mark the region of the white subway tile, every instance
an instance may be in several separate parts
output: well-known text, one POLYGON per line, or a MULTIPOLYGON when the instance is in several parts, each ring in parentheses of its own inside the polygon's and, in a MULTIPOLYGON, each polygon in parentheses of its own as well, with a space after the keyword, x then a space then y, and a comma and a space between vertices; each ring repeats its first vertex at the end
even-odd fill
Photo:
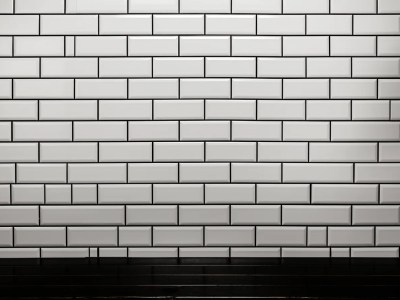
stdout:
POLYGON ((14 141, 72 141, 72 122, 15 122, 13 126, 13 137, 14 141))
POLYGON ((0 15, 0 35, 39 35, 39 15, 0 15))
POLYGON ((39 210, 38 206, 0 206, 0 224, 3 226, 32 226, 39 225, 39 210))
POLYGON ((0 4, 0 13, 5 14, 12 14, 13 12, 14 5, 14 1, 12 0, 3 0, 0 4))
POLYGON ((257 65, 257 77, 280 77, 284 78, 297 77, 305 77, 305 58, 258 58, 257 65))
POLYGON ((96 143, 40 143, 40 161, 43 162, 97 162, 97 151, 98 151, 96 143))
POLYGON ((77 98, 84 99, 127 99, 127 79, 76 79, 75 84, 75 94, 77 98))
POLYGON ((368 100, 366 101, 361 100, 357 101, 353 101, 352 106, 352 120, 390 120, 390 102, 381 100, 373 101, 375 100, 368 100))
POLYGON ((66 13, 76 14, 83 13, 127 13, 127 0, 66 0, 66 13))
POLYGON ((288 34, 293 35, 305 35, 305 16, 287 15, 257 15, 257 35, 284 35, 288 34))
POLYGON ((258 161, 261 162, 306 162, 308 159, 308 147, 307 143, 303 142, 298 143, 296 142, 260 142, 258 145, 258 161))
POLYGON ((149 227, 135 227, 131 226, 129 227, 120 227, 119 230, 119 246, 151 246, 151 228, 149 227))
POLYGON ((152 99, 156 98, 169 99, 174 99, 178 98, 179 91, 178 90, 179 88, 178 79, 129 79, 129 99, 152 99))
POLYGON ((39 60, 36 58, 0 58, 0 77, 11 77, 15 78, 22 77, 33 77, 31 78, 39 77, 39 60))
POLYGON ((2 100, 0 103, 0 120, 8 120, 12 121, 19 120, 37 120, 38 114, 38 105, 37 101, 20 101, 6 100, 2 100))
POLYGON ((237 119, 251 119, 256 120, 256 100, 206 100, 205 106, 206 112, 206 119, 210 120, 213 119, 221 120, 222 119, 226 120, 237 119))
POLYGON ((312 203, 319 204, 378 204, 378 185, 364 185, 350 184, 313 184, 312 189, 312 203))
MULTIPOLYGON (((230 37, 222 36, 181 36, 180 39, 179 51, 181 56, 229 56, 231 48, 230 43, 230 37)), ((171 55, 177 55, 177 43, 176 45, 175 51, 171 51, 171 55)))
POLYGON ((331 56, 376 56, 376 37, 368 36, 332 36, 330 40, 330 52, 331 56))
POLYGON ((19 14, 20 13, 45 14, 60 13, 64 13, 64 0, 15 0, 15 13, 19 14))
POLYGON ((352 35, 352 15, 307 15, 307 35, 352 35))
POLYGON ((44 190, 44 185, 30 185, 18 184, 16 185, 12 185, 11 193, 12 203, 14 205, 21 205, 19 204, 26 205, 37 205, 44 204, 44 199, 45 195, 44 190))
POLYGON ((1 122, 0 125, 0 141, 11 141, 12 137, 12 127, 11 122, 1 122))
POLYGON ((379 82, 379 99, 399 99, 400 97, 400 88, 399 86, 400 80, 396 79, 380 79, 379 82))
POLYGON ((167 35, 172 34, 181 35, 200 34, 204 34, 204 16, 200 14, 198 15, 155 15, 153 18, 153 33, 156 35, 161 35, 165 34, 167 35))
POLYGON ((400 206, 388 206, 390 205, 380 207, 355 205, 352 212, 353 218, 353 225, 398 225, 400 222, 400 206))
POLYGON ((281 225, 281 207, 278 205, 233 205, 231 208, 231 224, 234 225, 281 225))
POLYGON ((378 0, 378 13, 399 13, 400 11, 400 4, 395 0, 378 0))
POLYGON ((283 37, 283 56, 329 56, 329 41, 328 37, 324 36, 312 37, 314 36, 308 36, 304 37, 283 37))
POLYGON ((255 204, 255 184, 205 184, 205 203, 210 204, 255 204))
POLYGON ((127 56, 127 38, 123 36, 89 36, 91 37, 77 36, 75 44, 76 49, 75 52, 76 56, 127 56))
POLYGON ((70 226, 77 225, 124 225, 124 206, 101 206, 99 205, 95 206, 81 205, 79 206, 42 206, 40 211, 41 215, 41 225, 66 225, 70 226))
POLYGON ((199 162, 204 161, 204 142, 154 142, 154 161, 159 162, 199 162))
POLYGON ((153 198, 154 204, 202 204, 204 199, 203 184, 153 184, 153 198))
POLYGON ((356 247, 361 246, 374 246, 374 227, 328 227, 328 246, 352 246, 356 247))
POLYGON ((310 182, 317 183, 348 183, 353 182, 353 168, 352 164, 347 164, 343 163, 339 164, 321 163, 295 163, 283 163, 283 182, 287 182, 310 183, 310 182))
POLYGON ((360 163, 355 165, 355 182, 360 183, 395 183, 400 182, 400 164, 396 163, 384 164, 386 163, 374 164, 364 164, 360 163))
POLYGON ((179 225, 229 225, 230 221, 230 213, 228 205, 186 205, 188 206, 181 205, 179 208, 179 225))
POLYGON ((255 58, 206 58, 205 62, 206 64, 205 68, 206 72, 205 76, 208 77, 256 77, 256 62, 255 58))
POLYGON ((74 141, 127 141, 127 122, 117 121, 99 121, 95 122, 74 122, 74 141))
POLYGON ((204 58, 180 58, 153 58, 153 76, 156 77, 204 77, 204 58))
POLYGON ((152 105, 151 101, 147 100, 100 100, 99 103, 99 119, 102 120, 150 120, 152 117, 152 105))
POLYGON ((117 227, 67 227, 67 234, 68 246, 74 247, 79 246, 117 246, 117 239, 118 241, 117 232, 117 227))
POLYGON ((178 163, 149 163, 145 164, 141 163, 130 163, 128 167, 128 182, 131 183, 174 183, 178 182, 178 163))
POLYGON ((400 15, 354 15, 354 35, 396 35, 400 34, 400 15))
POLYGON ((352 63, 353 69, 352 68, 353 76, 358 77, 400 77, 400 58, 354 58, 352 63))
POLYGON ((282 208, 282 224, 285 225, 351 225, 351 206, 342 206, 334 205, 336 206, 322 205, 311 205, 307 206, 301 205, 283 205, 282 208))
POLYGON ((203 140, 207 141, 214 140, 230 140, 230 125, 229 121, 182 121, 180 125, 180 138, 182 141, 199 140, 203 140))
POLYGON ((206 15, 206 34, 238 35, 256 35, 256 15, 206 15))
POLYGON ((85 100, 76 101, 64 100, 54 100, 56 101, 48 100, 43 100, 39 102, 39 116, 40 120, 97 120, 97 101, 85 100))
POLYGON ((131 56, 178 56, 178 36, 133 36, 128 38, 128 55, 131 56))
POLYGON ((122 162, 120 161, 129 162, 150 162, 152 159, 152 152, 151 143, 143 142, 145 143, 135 142, 108 142, 106 143, 100 143, 99 148, 99 161, 104 162, 122 162))
POLYGON ((231 10, 231 1, 229 0, 221 0, 217 1, 211 0, 204 0, 200 1, 196 0, 180 0, 180 13, 229 13, 231 10))
POLYGON ((35 143, 0 143, 0 162, 38 162, 38 145, 35 143))
POLYGON ((289 13, 287 14, 294 13, 304 13, 308 14, 317 13, 328 13, 329 11, 329 0, 282 0, 283 2, 283 12, 284 14, 289 13))
POLYGON ((182 163, 179 167, 179 182, 186 183, 200 183, 223 182, 229 182, 230 171, 228 163, 182 163))
POLYGON ((373 143, 310 143, 310 161, 313 162, 377 162, 377 145, 373 143))
POLYGON ((178 217, 177 206, 173 205, 156 205, 148 206, 137 205, 133 206, 126 206, 126 225, 177 225, 178 217))
POLYGON ((74 98, 74 79, 15 79, 13 87, 14 93, 14 99, 70 99, 74 98))
POLYGON ((331 98, 334 99, 377 99, 377 79, 331 79, 331 98))
MULTIPOLYGON (((235 56, 279 56, 281 53, 281 37, 253 36, 233 36, 232 39, 232 55, 235 56)), ((229 48, 228 51, 229 54, 229 48)), ((182 55, 182 49, 181 52, 182 55)))
POLYGON ((400 143, 380 143, 379 146, 379 161, 382 162, 393 162, 400 161, 400 143))
POLYGON ((218 227, 205 227, 205 240, 204 242, 206 246, 254 246, 255 242, 255 228, 251 226, 244 226, 226 227, 220 226, 218 227))
POLYGON ((281 0, 273 0, 269 1, 259 0, 233 0, 232 3, 232 12, 235 13, 281 13, 281 0))
POLYGON ((352 104, 350 100, 307 100, 306 106, 307 114, 307 120, 350 120, 352 116, 351 117, 352 109, 352 104))
POLYGON ((144 35, 152 33, 152 20, 151 15, 101 15, 99 21, 100 25, 100 29, 99 34, 104 35, 144 35))
POLYGON ((19 37, 14 37, 14 56, 64 56, 64 37, 60 36, 23 36, 19 37))
POLYGON ((378 49, 377 50, 378 54, 376 55, 381 56, 396 56, 400 55, 400 37, 394 36, 381 36, 376 39, 378 39, 377 44, 378 49))
MULTIPOLYGON (((352 68, 351 65, 351 58, 308 58, 307 61, 307 76, 310 77, 351 77, 352 68)), ((356 75, 353 73, 354 77, 356 75)))
POLYGON ((171 141, 178 140, 178 132, 179 134, 178 122, 170 121, 160 121, 156 122, 148 121, 141 121, 139 122, 129 122, 129 141, 160 141, 158 140, 167 141, 171 141))
POLYGON ((40 20, 40 30, 41 35, 98 35, 98 16, 94 15, 43 15, 40 20))
POLYGON ((231 92, 231 83, 229 79, 180 79, 180 98, 192 98, 196 99, 203 98, 230 98, 231 92))
POLYGON ((330 90, 329 86, 330 86, 328 79, 283 79, 283 98, 286 99, 328 99, 330 90))
POLYGON ((204 100, 192 100, 188 101, 176 100, 154 100, 154 120, 190 120, 195 119, 200 120, 204 119, 204 100))
POLYGON ((258 182, 265 183, 275 183, 281 181, 281 165, 277 163, 232 163, 231 170, 231 182, 244 183, 258 182))
POLYGON ((257 241, 256 246, 306 246, 306 227, 286 226, 270 226, 266 227, 262 226, 258 226, 256 230, 257 241))
POLYGON ((68 182, 71 183, 125 183, 127 179, 127 168, 125 163, 95 164, 85 164, 68 164, 68 182))
POLYGON ((19 227, 15 228, 14 235, 14 245, 17 247, 43 247, 41 246, 50 247, 66 247, 66 228, 60 227, 19 227))
POLYGON ((67 175, 67 169, 66 164, 48 164, 43 163, 39 164, 17 164, 17 183, 66 183, 67 178, 66 173, 67 175))
POLYGON ((352 14, 350 13, 359 14, 372 14, 376 13, 376 7, 377 1, 375 0, 331 0, 331 13, 339 13, 352 14))
POLYGON ((332 138, 332 141, 376 141, 398 141, 400 132, 399 124, 394 122, 332 122, 331 128, 332 132, 331 134, 332 138))
POLYGON ((233 161, 244 162, 256 162, 256 142, 228 142, 230 143, 222 142, 206 142, 206 161, 213 162, 229 162, 233 161))
POLYGON ((65 185, 67 184, 61 185, 53 184, 51 185, 46 185, 45 188, 46 197, 45 202, 47 204, 61 204, 59 205, 71 204, 72 196, 72 194, 71 185, 65 185))
POLYGON ((101 204, 151 204, 151 185, 145 184, 99 184, 98 187, 98 203, 101 204))
POLYGON ((151 77, 152 71, 151 62, 151 58, 99 58, 99 77, 151 77))
POLYGON ((281 122, 267 121, 232 121, 232 140, 237 141, 281 141, 281 122))
POLYGON ((286 141, 329 141, 330 128, 330 124, 327 122, 322 122, 306 121, 300 122, 290 121, 292 122, 286 121, 288 122, 283 122, 283 140, 286 141))
POLYGON ((62 78, 97 77, 98 68, 97 59, 95 58, 41 58, 41 77, 48 77, 52 78, 57 77, 62 78))
POLYGON ((179 4, 179 0, 128 0, 129 2, 129 13, 177 13, 178 11, 179 4))
POLYGON ((0 56, 12 56, 13 48, 13 38, 11 37, 0 37, 0 56))
POLYGON ((282 98, 282 80, 276 79, 232 79, 232 98, 245 99, 278 99, 282 98))
POLYGON ((179 226, 169 227, 165 226, 163 227, 153 227, 153 246, 203 246, 203 227, 177 227, 179 226))

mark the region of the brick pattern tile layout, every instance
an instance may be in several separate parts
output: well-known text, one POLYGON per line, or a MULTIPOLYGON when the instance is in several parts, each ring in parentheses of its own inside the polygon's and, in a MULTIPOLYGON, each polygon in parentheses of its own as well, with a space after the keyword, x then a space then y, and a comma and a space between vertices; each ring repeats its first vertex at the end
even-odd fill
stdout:
POLYGON ((399 257, 400 237, 400 0, 0 0, 0 257, 376 257, 399 257))

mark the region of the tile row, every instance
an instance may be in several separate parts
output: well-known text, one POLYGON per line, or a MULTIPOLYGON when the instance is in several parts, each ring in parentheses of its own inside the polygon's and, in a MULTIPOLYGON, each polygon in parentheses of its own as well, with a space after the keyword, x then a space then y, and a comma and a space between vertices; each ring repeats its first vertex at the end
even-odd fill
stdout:
POLYGON ((314 247, 348 247, 399 246, 400 228, 391 226, 345 226, 335 227, 273 226, 187 226, 183 227, 175 226, 134 227, 130 226, 122 227, 89 227, 19 227, 0 227, 0 247, 63 247, 67 246, 74 247, 101 247, 124 246, 144 247, 148 246, 161 247, 200 247, 204 246, 215 247, 248 247, 252 246, 281 247, 303 247, 307 246, 314 247))
POLYGON ((400 184, 292 184, 288 183, 282 184, 253 184, 249 183, 235 184, 230 183, 222 184, 154 184, 11 184, 0 184, 0 205, 96 205, 125 205, 199 205, 203 204, 210 205, 253 205, 257 203, 261 208, 263 204, 304 205, 311 204, 352 205, 400 204, 400 184))

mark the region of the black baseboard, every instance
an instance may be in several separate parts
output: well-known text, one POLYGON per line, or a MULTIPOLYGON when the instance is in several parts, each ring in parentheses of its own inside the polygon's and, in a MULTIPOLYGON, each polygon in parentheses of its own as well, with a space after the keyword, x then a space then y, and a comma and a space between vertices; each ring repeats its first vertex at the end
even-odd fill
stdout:
POLYGON ((202 259, 192 258, 170 259, 101 259, 0 259, 0 299, 57 299, 61 300, 84 299, 210 299, 225 299, 232 298, 249 299, 253 298, 262 299, 400 299, 400 259, 394 259, 202 259))

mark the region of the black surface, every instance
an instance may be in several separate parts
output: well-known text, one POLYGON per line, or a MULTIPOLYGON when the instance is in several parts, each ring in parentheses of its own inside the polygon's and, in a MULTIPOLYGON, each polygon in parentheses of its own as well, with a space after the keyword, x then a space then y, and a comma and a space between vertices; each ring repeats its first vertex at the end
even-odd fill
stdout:
POLYGON ((29 259, 1 259, 0 264, 0 299, 144 299, 157 297, 157 299, 194 299, 215 298, 224 299, 232 297, 247 299, 254 297, 263 299, 400 299, 400 261, 396 259, 262 259, 43 259, 39 260, 29 259))

